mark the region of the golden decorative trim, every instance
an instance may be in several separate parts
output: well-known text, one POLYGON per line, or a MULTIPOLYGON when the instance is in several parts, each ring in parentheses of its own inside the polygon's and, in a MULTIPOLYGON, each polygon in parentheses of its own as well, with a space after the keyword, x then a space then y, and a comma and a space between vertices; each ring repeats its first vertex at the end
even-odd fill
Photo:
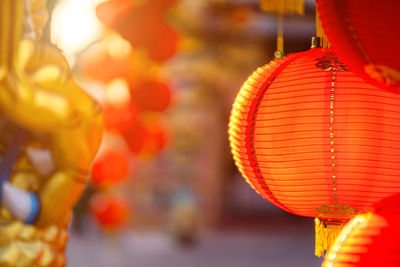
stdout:
POLYGON ((323 257, 326 250, 327 252, 333 244, 342 229, 344 225, 344 222, 332 222, 315 218, 315 255, 318 257, 323 257))
POLYGON ((331 170, 333 185, 333 191, 334 195, 335 205, 338 205, 337 193, 336 180, 335 158, 334 139, 333 125, 334 121, 334 89, 336 76, 336 72, 334 70, 332 73, 331 89, 330 100, 330 125, 329 129, 330 135, 330 142, 331 162, 331 170))

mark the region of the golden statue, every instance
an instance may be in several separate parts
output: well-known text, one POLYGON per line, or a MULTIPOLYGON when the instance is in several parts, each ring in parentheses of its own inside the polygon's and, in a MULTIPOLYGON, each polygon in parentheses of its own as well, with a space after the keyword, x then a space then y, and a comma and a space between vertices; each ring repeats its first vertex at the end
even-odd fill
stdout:
POLYGON ((103 133, 103 126, 101 110, 98 104, 73 82, 71 72, 65 59, 56 47, 36 41, 41 34, 47 17, 46 0, 0 0, 0 158, 0 199, 1 203, 0 214, 0 266, 65 266, 64 250, 68 236, 67 228, 71 215, 71 209, 84 189, 91 163, 98 149, 103 133))

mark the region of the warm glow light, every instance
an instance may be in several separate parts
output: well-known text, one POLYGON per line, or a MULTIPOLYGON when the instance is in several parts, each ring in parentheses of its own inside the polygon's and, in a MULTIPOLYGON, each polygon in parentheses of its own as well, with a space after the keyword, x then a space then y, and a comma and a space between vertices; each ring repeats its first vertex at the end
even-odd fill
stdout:
POLYGON ((102 31, 102 26, 95 14, 95 6, 102 1, 96 0, 61 0, 54 10, 52 21, 52 30, 51 34, 52 40, 59 48, 63 50, 67 57, 69 57, 81 51, 98 38, 102 31))
POLYGON ((112 80, 108 85, 106 91, 106 98, 107 102, 114 106, 123 106, 127 104, 129 102, 130 98, 129 86, 125 79, 121 78, 119 78, 112 80))
POLYGON ((126 40, 116 34, 111 34, 107 39, 107 49, 109 54, 114 58, 119 59, 127 57, 131 52, 132 49, 130 43, 126 40))

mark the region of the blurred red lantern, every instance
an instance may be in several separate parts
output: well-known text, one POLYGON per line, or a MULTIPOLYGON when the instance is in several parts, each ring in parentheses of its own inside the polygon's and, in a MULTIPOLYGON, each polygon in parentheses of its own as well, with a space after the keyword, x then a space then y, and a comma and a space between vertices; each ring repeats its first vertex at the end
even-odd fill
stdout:
POLYGON ((99 4, 96 8, 96 13, 99 18, 105 25, 109 27, 113 27, 114 23, 120 19, 120 17, 126 16, 130 11, 133 5, 133 1, 129 0, 111 0, 99 4))
POLYGON ((104 187, 111 186, 127 178, 128 174, 129 164, 128 159, 126 155, 116 150, 108 150, 102 154, 94 161, 92 169, 92 181, 96 186, 104 187))
POLYGON ((157 1, 151 1, 158 6, 163 10, 165 10, 169 8, 175 4, 176 4, 177 0, 161 0, 157 1))
MULTIPOLYGON (((177 53, 178 47, 178 42, 179 36, 175 29, 174 29, 165 22, 163 22, 158 25, 158 30, 154 32, 157 36, 156 41, 154 37, 150 37, 146 40, 141 41, 139 40, 136 41, 138 46, 142 46, 148 48, 149 57, 156 61, 164 61, 168 59, 177 53)), ((134 33, 131 33, 131 35, 125 37, 132 43, 134 43, 136 39, 134 33)))
POLYGON ((400 21, 398 17, 398 11, 400 8, 400 1, 394 0, 383 0, 379 1, 373 0, 317 0, 321 23, 328 38, 333 47, 338 54, 352 70, 355 74, 359 75, 367 81, 376 85, 383 86, 388 90, 397 92, 400 88, 400 55, 398 52, 400 45, 400 36, 396 34, 400 26, 400 21))
POLYGON ((121 132, 122 136, 125 140, 131 152, 136 154, 140 153, 143 149, 147 138, 148 138, 148 134, 147 130, 141 121, 136 117, 131 120, 129 125, 125 127, 123 127, 121 132))
POLYGON ((98 55, 92 56, 89 60, 85 62, 84 66, 86 74, 93 79, 106 83, 114 79, 119 77, 123 77, 129 80, 133 80, 135 72, 131 62, 132 58, 131 57, 115 58, 107 53, 98 55))
POLYGON ((120 131, 124 128, 129 127, 129 126, 135 119, 137 115, 137 111, 136 108, 129 104, 129 105, 116 106, 109 104, 105 104, 103 107, 103 115, 106 129, 110 131, 120 131))
POLYGON ((269 63, 252 74, 242 87, 234 103, 229 126, 229 135, 233 156, 240 171, 250 185, 265 198, 284 210, 294 214, 316 218, 316 255, 322 255, 342 225, 360 210, 392 194, 400 192, 400 181, 398 177, 400 158, 400 96, 389 93, 367 83, 351 72, 336 56, 331 49, 315 48, 305 52, 292 54, 280 60, 269 63))
POLYGON ((147 156, 152 156, 159 152, 166 145, 168 137, 166 124, 165 123, 160 115, 155 113, 153 114, 140 114, 136 119, 132 121, 130 125, 122 130, 122 135, 127 143, 128 146, 133 153, 139 154, 147 156))
POLYGON ((126 222, 129 210, 127 201, 123 198, 121 196, 109 195, 102 193, 98 193, 94 195, 93 194, 90 204, 91 213, 98 224, 102 227, 108 230, 114 230, 122 226, 126 222))
POLYGON ((96 11, 100 20, 104 22, 107 26, 115 29, 126 39, 130 42, 133 47, 141 47, 147 50, 151 59, 158 61, 165 61, 176 53, 177 49, 178 35, 176 31, 165 21, 164 14, 166 8, 170 6, 174 1, 169 0, 161 1, 146 1, 142 3, 135 4, 131 1, 127 0, 111 0, 98 5, 96 11))
POLYGON ((400 230, 398 226, 400 225, 400 194, 386 199, 374 207, 373 211, 358 215, 349 222, 344 228, 327 254, 324 262, 322 266, 327 267, 341 266, 352 267, 391 267, 400 266, 400 230))
POLYGON ((141 82, 132 84, 131 88, 131 94, 132 100, 135 105, 139 111, 156 111, 160 112, 165 110, 169 106, 171 99, 171 92, 169 87, 167 83, 162 82, 158 82, 153 80, 146 80, 141 82))

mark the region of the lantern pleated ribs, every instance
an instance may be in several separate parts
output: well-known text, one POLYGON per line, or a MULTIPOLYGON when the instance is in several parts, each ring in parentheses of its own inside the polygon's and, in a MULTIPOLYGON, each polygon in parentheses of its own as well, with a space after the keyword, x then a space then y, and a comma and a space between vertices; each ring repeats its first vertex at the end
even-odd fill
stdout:
MULTIPOLYGON (((330 224, 341 226, 358 212, 385 197, 400 191, 400 179, 396 176, 400 168, 400 96, 389 93, 365 82, 353 74, 336 56, 331 49, 314 48, 308 51, 290 55, 280 60, 272 62, 260 68, 250 76, 239 91, 232 109, 229 126, 229 138, 234 159, 239 170, 249 184, 262 196, 287 212, 303 216, 316 217, 325 224, 330 224)), ((320 255, 330 244, 318 248, 315 253, 320 255)), ((323 239, 319 245, 326 243, 323 239)))

